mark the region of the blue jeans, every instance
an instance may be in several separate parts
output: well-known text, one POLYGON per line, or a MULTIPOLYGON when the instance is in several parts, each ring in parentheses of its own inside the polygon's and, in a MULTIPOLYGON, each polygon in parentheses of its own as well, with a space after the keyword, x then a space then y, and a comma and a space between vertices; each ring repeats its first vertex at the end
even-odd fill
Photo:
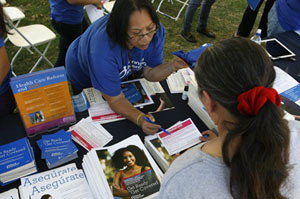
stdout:
POLYGON ((275 3, 269 12, 268 16, 267 35, 269 37, 277 33, 284 32, 285 32, 285 31, 279 23, 277 15, 276 7, 276 3, 275 3))
MULTIPOLYGON (((184 23, 182 28, 183 32, 191 32, 191 28, 194 15, 197 9, 201 4, 202 0, 191 0, 185 13, 184 19, 184 23)), ((200 13, 199 20, 197 28, 197 30, 204 29, 207 27, 207 23, 209 14, 211 9, 211 6, 214 4, 215 0, 204 0, 200 13)))

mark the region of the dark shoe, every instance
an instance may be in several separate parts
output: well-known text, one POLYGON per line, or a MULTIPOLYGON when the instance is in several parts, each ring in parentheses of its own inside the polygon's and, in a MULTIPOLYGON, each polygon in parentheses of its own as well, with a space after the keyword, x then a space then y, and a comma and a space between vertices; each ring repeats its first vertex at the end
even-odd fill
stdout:
POLYGON ((193 36, 191 32, 183 32, 182 30, 181 35, 184 39, 185 39, 190 42, 195 43, 197 42, 196 38, 193 36))
POLYGON ((215 38, 216 36, 213 32, 209 31, 206 29, 197 29, 197 32, 206 36, 210 38, 215 38))

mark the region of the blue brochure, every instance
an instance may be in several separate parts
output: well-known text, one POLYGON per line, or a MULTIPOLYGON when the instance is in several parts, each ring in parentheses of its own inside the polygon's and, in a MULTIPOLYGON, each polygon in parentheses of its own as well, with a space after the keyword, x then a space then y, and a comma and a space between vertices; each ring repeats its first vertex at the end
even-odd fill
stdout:
POLYGON ((139 101, 142 97, 138 90, 135 86, 134 83, 130 83, 126 85, 124 86, 126 87, 122 88, 122 91, 127 99, 131 104, 133 104, 139 101))
POLYGON ((65 132, 63 129, 53 134, 47 135, 43 135, 41 139, 36 142, 41 150, 41 153, 42 159, 45 159, 47 164, 48 168, 52 168, 55 166, 57 166, 75 158, 77 158, 77 153, 78 149, 72 141, 72 139, 71 132, 65 132))
POLYGON ((298 84, 298 85, 291 88, 279 94, 285 96, 287 98, 296 103, 297 102, 300 100, 300 84, 298 84))
POLYGON ((33 162, 34 158, 33 153, 27 138, 23 138, 5 145, 0 146, 0 174, 5 173, 12 170, 33 162))

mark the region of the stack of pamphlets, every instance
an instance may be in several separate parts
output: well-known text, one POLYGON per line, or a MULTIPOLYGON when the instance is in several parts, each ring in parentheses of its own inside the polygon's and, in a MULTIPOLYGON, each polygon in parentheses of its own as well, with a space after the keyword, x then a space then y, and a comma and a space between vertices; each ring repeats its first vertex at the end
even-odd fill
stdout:
POLYGON ((99 122, 95 121, 93 121, 89 116, 88 118, 84 118, 81 120, 76 124, 70 127, 70 132, 71 130, 73 140, 75 141, 87 150, 91 150, 93 148, 97 148, 105 146, 105 145, 113 139, 113 137, 99 122))
POLYGON ((50 130, 58 126, 62 126, 74 122, 76 120, 73 108, 66 75, 65 67, 58 67, 26 74, 11 78, 10 85, 12 90, 23 122, 28 135, 32 135, 50 130))
POLYGON ((0 199, 19 199, 19 196, 18 189, 14 188, 12 189, 11 189, 7 191, 0 194, 0 199))
POLYGON ((166 79, 170 92, 171 93, 181 93, 184 91, 184 87, 192 82, 196 82, 194 75, 194 73, 192 69, 188 67, 189 68, 184 68, 177 71, 177 73, 172 74, 166 79))
POLYGON ((137 135, 134 135, 114 145, 108 147, 93 149, 84 156, 82 165, 92 192, 96 199, 112 199, 115 197, 140 199, 138 198, 152 198, 157 196, 160 186, 160 181, 163 174, 137 135))
POLYGON ((45 159, 47 165, 49 169, 60 165, 70 161, 78 157, 77 153, 78 149, 72 141, 72 137, 70 132, 65 132, 63 129, 53 134, 47 135, 43 135, 41 139, 36 142, 41 150, 42 159, 45 159))
MULTIPOLYGON (((108 104, 102 96, 101 92, 94 88, 87 88, 89 89, 84 89, 84 92, 90 105, 90 108, 88 109, 90 117, 94 120, 103 123, 111 122, 120 120, 125 119, 124 117, 115 112, 110 108, 108 104)), ((130 81, 122 82, 121 88, 123 93, 130 103, 135 107, 142 107, 148 105, 153 104, 153 100, 140 79, 136 79, 130 81)))
POLYGON ((197 144, 201 141, 200 138, 202 136, 200 132, 194 124, 192 120, 189 118, 181 122, 178 122, 166 130, 171 134, 169 135, 162 131, 154 135, 150 135, 145 137, 145 146, 161 168, 164 173, 167 170, 173 160, 173 155, 180 153, 193 146, 197 144))
POLYGON ((33 175, 27 177, 21 178, 21 185, 19 186, 20 198, 23 199, 42 199, 46 198, 59 199, 94 199, 94 196, 92 195, 84 174, 81 169, 78 170, 74 162, 65 166, 33 175))
POLYGON ((4 184, 22 177, 36 172, 37 171, 36 167, 35 162, 33 151, 27 138, 23 138, 16 141, 0 146, 0 182, 4 184))

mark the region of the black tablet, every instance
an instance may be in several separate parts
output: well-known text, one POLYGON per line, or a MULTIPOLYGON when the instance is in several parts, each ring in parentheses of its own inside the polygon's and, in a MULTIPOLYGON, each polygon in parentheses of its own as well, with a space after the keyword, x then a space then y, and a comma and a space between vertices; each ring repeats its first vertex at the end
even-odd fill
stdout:
POLYGON ((282 58, 295 57, 295 54, 289 49, 279 41, 275 38, 270 39, 262 40, 261 39, 261 44, 266 50, 269 56, 274 60, 282 58))

